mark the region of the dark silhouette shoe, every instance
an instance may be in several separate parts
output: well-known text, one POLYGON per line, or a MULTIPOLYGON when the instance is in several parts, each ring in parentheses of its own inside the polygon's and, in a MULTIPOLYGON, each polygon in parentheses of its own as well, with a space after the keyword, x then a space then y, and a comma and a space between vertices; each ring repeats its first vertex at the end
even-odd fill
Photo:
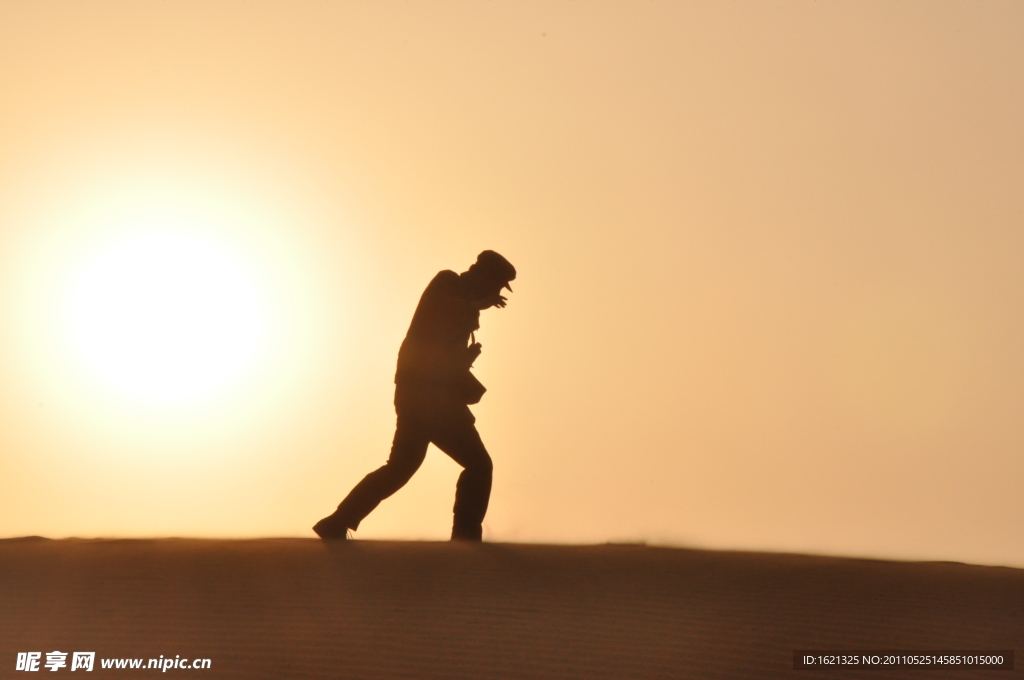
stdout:
POLYGON ((333 514, 322 519, 313 526, 313 530, 321 539, 330 540, 348 540, 350 537, 349 529, 341 519, 333 514))
POLYGON ((451 536, 451 541, 482 542, 482 528, 476 527, 475 528, 465 529, 453 528, 451 536))

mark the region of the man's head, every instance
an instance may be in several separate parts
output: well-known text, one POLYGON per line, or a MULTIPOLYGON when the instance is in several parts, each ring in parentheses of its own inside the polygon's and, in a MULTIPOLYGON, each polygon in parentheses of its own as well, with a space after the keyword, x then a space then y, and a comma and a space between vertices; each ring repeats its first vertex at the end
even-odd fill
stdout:
POLYGON ((516 278, 516 271, 513 265, 496 251, 486 250, 479 254, 475 263, 469 268, 468 273, 486 285, 496 285, 497 289, 506 288, 511 292, 510 282, 516 278))
POLYGON ((480 310, 493 306, 504 308, 507 299, 500 295, 502 288, 507 288, 511 291, 510 282, 516 278, 516 271, 512 264, 498 253, 488 250, 481 252, 476 261, 463 276, 480 310))

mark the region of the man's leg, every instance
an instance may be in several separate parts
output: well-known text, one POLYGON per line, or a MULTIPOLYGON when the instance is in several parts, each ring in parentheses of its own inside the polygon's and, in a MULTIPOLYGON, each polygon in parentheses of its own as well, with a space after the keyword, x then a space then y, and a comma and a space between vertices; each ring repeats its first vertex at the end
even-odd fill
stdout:
POLYGON ((488 505, 492 481, 492 462, 474 425, 470 421, 431 429, 431 441, 464 468, 457 482, 452 535, 453 540, 481 541, 482 537, 482 524, 488 505))
POLYGON ((355 486, 333 514, 313 528, 319 535, 326 537, 316 528, 324 525, 325 531, 330 531, 330 527, 357 529, 361 521, 386 498, 392 495, 407 483, 423 462, 429 443, 429 435, 421 425, 399 416, 389 459, 385 465, 367 475, 355 486))

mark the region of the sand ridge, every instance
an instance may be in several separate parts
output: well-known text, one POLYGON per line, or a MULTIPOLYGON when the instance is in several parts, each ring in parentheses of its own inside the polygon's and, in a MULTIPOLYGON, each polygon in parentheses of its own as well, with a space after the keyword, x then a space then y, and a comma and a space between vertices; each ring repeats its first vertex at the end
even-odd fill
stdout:
MULTIPOLYGON (((211 670, 168 670, 211 678, 630 678, 865 677, 974 677, 979 671, 932 669, 925 671, 793 671, 792 651, 799 648, 1024 649, 1024 570, 953 563, 905 562, 620 545, 568 546, 484 543, 356 541, 345 543, 293 538, 246 540, 162 539, 89 540, 28 538, 0 540, 0 678, 12 676, 18 651, 95 651, 98 658, 164 657, 211 658, 211 670)), ((102 675, 153 674, 154 670, 99 669, 102 675)))

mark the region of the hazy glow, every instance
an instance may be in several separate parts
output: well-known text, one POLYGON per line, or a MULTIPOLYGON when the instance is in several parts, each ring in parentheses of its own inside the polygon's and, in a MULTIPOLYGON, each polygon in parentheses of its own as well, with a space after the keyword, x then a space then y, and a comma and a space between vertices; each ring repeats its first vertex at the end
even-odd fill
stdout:
POLYGON ((250 365, 266 343, 265 311, 254 283, 238 260, 216 244, 188 234, 161 231, 133 236, 110 245, 88 259, 71 282, 66 313, 67 328, 74 352, 89 370, 105 382, 132 395, 162 401, 179 401, 203 395, 226 384, 250 365))

